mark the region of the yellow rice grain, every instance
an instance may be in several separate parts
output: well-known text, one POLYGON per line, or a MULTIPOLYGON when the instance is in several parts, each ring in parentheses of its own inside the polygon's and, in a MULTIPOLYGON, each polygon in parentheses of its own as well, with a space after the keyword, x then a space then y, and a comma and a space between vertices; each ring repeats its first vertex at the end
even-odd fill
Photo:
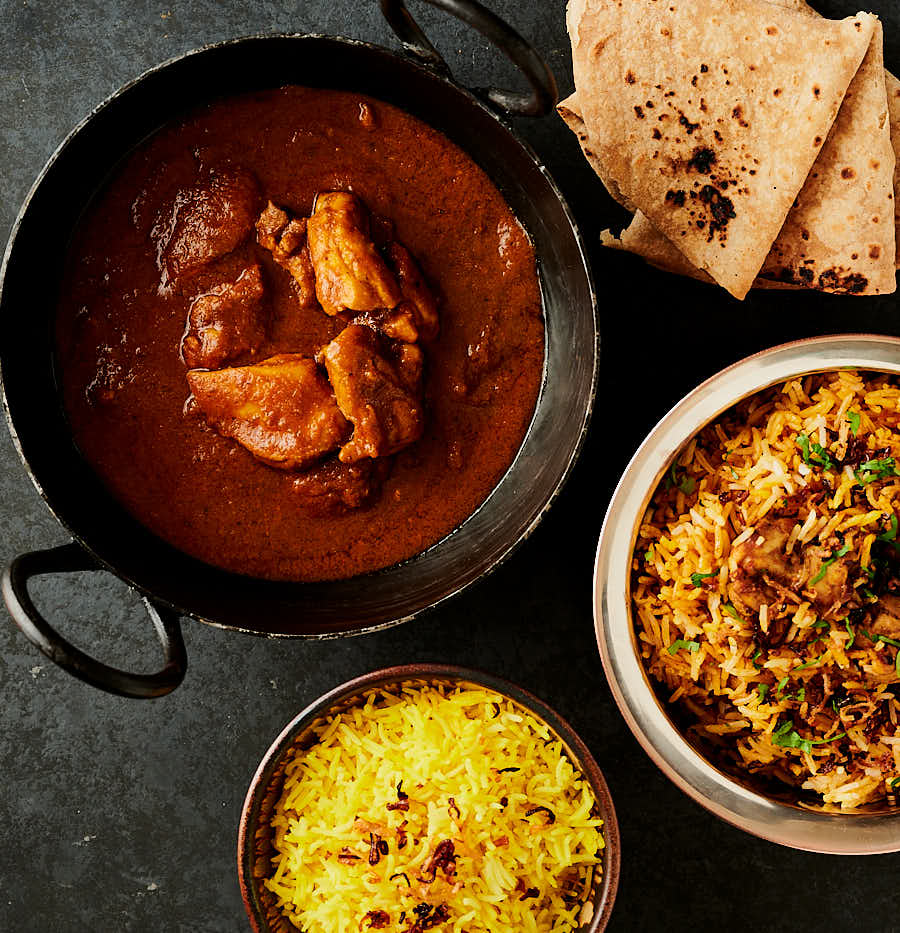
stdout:
POLYGON ((603 833, 593 792, 549 727, 512 701, 484 688, 408 686, 396 693, 373 689, 359 705, 317 723, 313 744, 293 751, 286 767, 283 789, 272 819, 276 853, 266 886, 287 918, 304 933, 355 933, 388 921, 388 929, 404 930, 413 925, 418 904, 445 911, 447 917, 432 928, 455 933, 574 932, 590 913, 589 894, 593 877, 602 870, 603 833), (454 858, 435 867, 432 857, 449 843, 454 858), (408 809, 395 806, 403 793, 408 809))
MULTIPOLYGON (((800 511, 787 540, 787 554, 838 539, 858 572, 850 582, 863 593, 885 546, 878 544, 900 520, 900 476, 887 474, 875 482, 861 483, 854 468, 839 463, 853 444, 865 443, 866 457, 900 463, 900 390, 891 377, 844 371, 794 380, 753 397, 693 438, 676 458, 680 476, 692 479, 693 494, 659 488, 644 518, 635 552, 637 572, 630 585, 637 635, 649 674, 666 686, 670 702, 685 708, 700 730, 727 759, 818 795, 821 801, 848 809, 900 790, 900 703, 891 688, 900 685, 900 648, 886 641, 871 642, 862 632, 872 613, 853 623, 841 617, 822 620, 803 593, 785 593, 779 611, 787 626, 782 641, 762 656, 754 639, 755 626, 771 632, 773 615, 764 603, 754 619, 737 614, 730 602, 728 559, 735 546, 751 540, 767 515, 778 514, 787 497, 826 476, 828 497, 800 511), (801 432, 828 451, 835 464, 829 469, 805 459, 797 438, 801 432), (840 686, 845 705, 818 711, 811 702, 817 690, 835 697, 834 685, 840 686), (690 575, 716 573, 698 586, 690 575), (652 561, 641 554, 656 541, 652 561), (785 730, 791 726, 794 740, 785 743, 785 730), (878 706, 881 718, 868 718, 878 706)), ((873 606, 879 597, 863 597, 873 606)))

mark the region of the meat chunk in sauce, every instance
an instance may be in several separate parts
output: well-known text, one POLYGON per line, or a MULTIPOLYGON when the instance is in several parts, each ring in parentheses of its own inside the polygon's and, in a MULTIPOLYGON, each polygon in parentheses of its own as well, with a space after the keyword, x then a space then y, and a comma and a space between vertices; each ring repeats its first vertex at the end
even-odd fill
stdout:
POLYGON ((242 272, 234 283, 225 283, 194 299, 191 303, 186 331, 181 344, 182 357, 188 368, 201 368, 216 369, 244 354, 254 352, 265 337, 265 321, 263 313, 264 286, 260 266, 253 265, 242 272))
POLYGON ((391 338, 413 343, 419 340, 430 341, 437 336, 439 328, 437 305, 417 263, 408 250, 400 243, 393 241, 385 248, 404 299, 395 307, 375 310, 356 317, 355 321, 369 324, 391 338))
POLYGON ((315 285, 316 281, 307 241, 307 218, 291 218, 287 212, 269 201, 267 206, 256 222, 257 240, 263 247, 271 252, 275 261, 290 273, 296 285, 301 307, 313 307, 316 303, 315 285))
POLYGON ((339 447, 349 434, 350 426, 338 408, 333 390, 313 360, 298 354, 281 354, 250 366, 228 368, 214 371, 192 370, 186 375, 196 403, 203 412, 208 422, 223 435, 234 439, 259 459, 272 466, 288 470, 303 469, 339 447))
POLYGON ((372 311, 379 308, 394 308, 404 297, 395 277, 370 237, 370 220, 366 208, 355 195, 345 192, 326 192, 318 195, 313 213, 308 222, 309 251, 315 273, 316 293, 320 304, 330 316, 344 311, 372 311))
POLYGON ((256 179, 250 172, 237 168, 207 170, 193 185, 179 190, 169 208, 160 214, 151 232, 157 251, 157 262, 164 287, 183 276, 194 274, 210 263, 230 253, 244 241, 251 231, 258 212, 260 194, 256 179))
POLYGON ((341 449, 339 456, 343 463, 352 463, 367 457, 372 458, 389 455, 418 440, 424 429, 424 411, 421 399, 422 351, 417 345, 387 342, 370 328, 362 325, 350 325, 320 351, 319 358, 326 368, 341 411, 354 427, 353 437, 341 449))
POLYGON ((329 459, 301 474, 294 481, 294 489, 301 498, 302 507, 316 514, 333 514, 365 507, 373 502, 380 492, 381 487, 393 464, 392 458, 365 459, 349 464, 336 459, 329 459))
POLYGON ((396 274, 403 298, 396 310, 405 310, 413 319, 419 338, 427 342, 432 340, 438 335, 439 321, 436 301, 423 276, 420 268, 410 252, 399 242, 393 241, 387 249, 387 253, 396 274))
POLYGON ((791 515, 761 520, 751 536, 736 546, 729 557, 729 597, 739 611, 756 614, 763 604, 774 604, 785 600, 797 603, 806 598, 823 618, 830 618, 860 604, 855 592, 849 584, 849 560, 834 555, 837 548, 808 545, 804 548, 798 544, 788 555, 787 542, 798 520, 791 515))

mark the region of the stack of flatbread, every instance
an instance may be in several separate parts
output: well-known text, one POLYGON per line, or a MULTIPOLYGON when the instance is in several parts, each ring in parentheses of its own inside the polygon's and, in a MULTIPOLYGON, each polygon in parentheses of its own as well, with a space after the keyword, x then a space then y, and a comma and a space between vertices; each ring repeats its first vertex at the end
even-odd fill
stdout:
POLYGON ((867 12, 836 21, 823 19, 801 0, 568 0, 567 21, 572 47, 576 92, 559 105, 559 113, 578 137, 585 155, 613 197, 634 213, 631 224, 617 237, 605 231, 604 244, 635 253, 661 268, 718 283, 740 300, 752 286, 802 288, 854 295, 886 294, 895 291, 896 226, 900 221, 894 193, 900 182, 900 82, 884 70, 881 24, 867 12))

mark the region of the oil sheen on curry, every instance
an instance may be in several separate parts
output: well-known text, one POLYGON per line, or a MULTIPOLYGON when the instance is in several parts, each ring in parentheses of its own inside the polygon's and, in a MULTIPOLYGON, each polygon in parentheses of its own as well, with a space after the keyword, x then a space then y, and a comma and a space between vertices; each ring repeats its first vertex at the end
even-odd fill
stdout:
POLYGON ((441 134, 393 106, 351 93, 291 87, 223 101, 163 130, 131 156, 84 217, 71 248, 57 324, 57 351, 64 401, 76 442, 94 469, 137 520, 179 549, 230 571, 269 579, 314 580, 343 578, 395 564, 420 552, 451 532, 482 503, 513 460, 533 414, 543 372, 544 331, 539 287, 531 243, 500 193, 468 156, 441 134))

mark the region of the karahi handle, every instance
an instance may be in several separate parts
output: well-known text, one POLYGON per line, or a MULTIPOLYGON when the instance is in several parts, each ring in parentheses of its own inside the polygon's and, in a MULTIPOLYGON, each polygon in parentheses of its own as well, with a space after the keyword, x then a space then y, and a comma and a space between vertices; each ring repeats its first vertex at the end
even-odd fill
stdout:
MULTIPOLYGON (((538 52, 511 26, 476 0, 424 0, 442 11, 450 13, 477 30, 505 53, 523 73, 531 86, 530 92, 520 92, 495 88, 472 88, 473 93, 496 108, 511 116, 544 116, 553 109, 558 99, 558 90, 553 73, 538 52)), ((408 11, 405 0, 380 0, 382 12, 406 51, 426 66, 448 78, 452 77, 449 66, 408 11)))
POLYGON ((53 628, 36 607, 28 591, 28 583, 31 578, 52 573, 95 571, 103 569, 86 550, 74 541, 58 547, 26 553, 14 559, 3 574, 2 583, 3 598, 14 622, 30 641, 51 660, 74 676, 98 688, 117 695, 146 699, 162 696, 174 690, 183 680, 187 667, 187 659, 177 613, 147 598, 143 601, 164 652, 164 666, 154 674, 138 674, 121 670, 94 659, 73 645, 53 628))

